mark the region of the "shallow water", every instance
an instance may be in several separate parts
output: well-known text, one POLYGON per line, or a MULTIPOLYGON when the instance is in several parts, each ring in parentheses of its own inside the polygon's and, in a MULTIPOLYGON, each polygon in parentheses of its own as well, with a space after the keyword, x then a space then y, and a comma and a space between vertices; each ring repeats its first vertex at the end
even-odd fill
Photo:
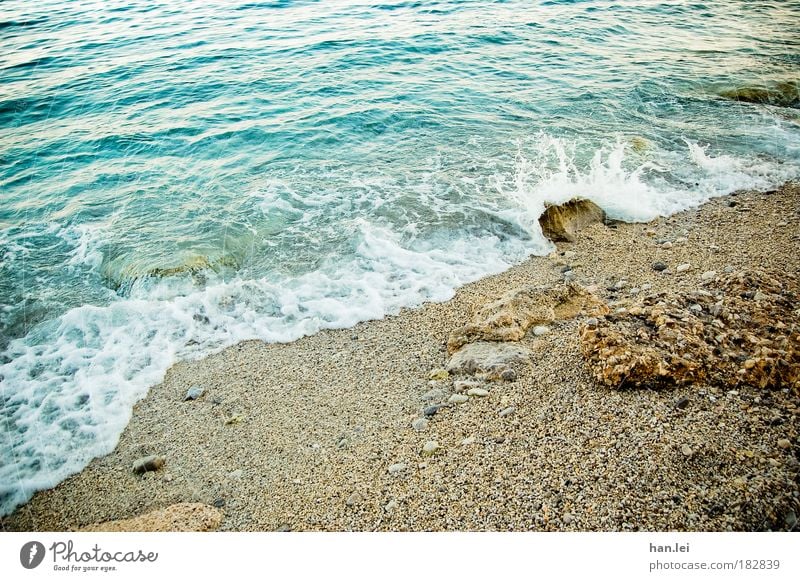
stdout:
POLYGON ((797 108, 738 102, 719 96, 743 87, 792 85, 800 78, 800 2, 557 1, 321 2, 303 1, 37 2, 5 0, 0 23, 0 379, 0 515, 113 449, 133 406, 176 360, 201 356, 248 338, 287 342, 325 328, 345 327, 427 301, 446 300, 458 286, 550 249, 535 221, 545 204, 583 195, 597 201, 614 218, 648 221, 741 188, 767 188, 800 175, 800 112, 797 108))

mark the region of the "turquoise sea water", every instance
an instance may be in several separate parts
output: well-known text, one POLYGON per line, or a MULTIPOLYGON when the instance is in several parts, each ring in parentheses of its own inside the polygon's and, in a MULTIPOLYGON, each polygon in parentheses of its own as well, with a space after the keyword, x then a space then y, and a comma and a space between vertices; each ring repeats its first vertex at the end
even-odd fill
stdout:
POLYGON ((133 406, 176 360, 199 357, 245 339, 289 341, 324 328, 342 328, 431 300, 446 300, 458 286, 550 249, 535 221, 546 203, 589 196, 616 218, 645 221, 745 187, 767 188, 800 176, 800 113, 797 108, 736 102, 718 96, 727 89, 798 81, 800 77, 800 2, 731 0, 714 2, 654 1, 367 1, 48 1, 4 0, 0 6, 0 472, 0 515, 113 449, 133 406))

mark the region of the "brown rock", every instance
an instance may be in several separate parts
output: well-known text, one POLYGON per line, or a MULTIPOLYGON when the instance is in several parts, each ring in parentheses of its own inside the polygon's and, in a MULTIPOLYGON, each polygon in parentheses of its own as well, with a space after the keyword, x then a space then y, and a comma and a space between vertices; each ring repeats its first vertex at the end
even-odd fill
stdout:
POLYGON ((179 503, 129 519, 116 520, 93 524, 79 529, 79 532, 200 532, 216 530, 222 522, 223 514, 220 510, 201 503, 179 503))
POLYGON ((143 474, 149 471, 156 471, 163 467, 166 459, 160 456, 153 455, 151 456, 144 457, 135 461, 132 468, 135 474, 143 474))
POLYGON ((549 323, 555 320, 572 318, 583 312, 594 315, 608 312, 607 307, 595 296, 582 287, 572 282, 563 286, 553 287, 542 287, 528 286, 516 289, 506 294, 498 300, 479 308, 473 316, 473 322, 453 331, 448 340, 448 351, 451 355, 466 344, 476 341, 520 341, 531 326, 549 323))
POLYGON ((574 242, 580 230, 594 223, 603 223, 606 217, 605 212, 594 203, 588 200, 574 199, 560 205, 552 205, 546 208, 545 212, 540 216, 539 221, 543 234, 552 241, 563 241, 574 242))
POLYGON ((784 332, 783 327, 800 328, 800 310, 796 310, 800 288, 793 274, 752 271, 728 274, 712 282, 702 291, 653 295, 643 298, 624 312, 617 312, 600 318, 596 326, 582 325, 580 331, 581 347, 585 360, 598 381, 612 387, 651 385, 662 383, 686 384, 705 381, 728 387, 744 384, 765 388, 791 387, 800 393, 800 334, 784 332))

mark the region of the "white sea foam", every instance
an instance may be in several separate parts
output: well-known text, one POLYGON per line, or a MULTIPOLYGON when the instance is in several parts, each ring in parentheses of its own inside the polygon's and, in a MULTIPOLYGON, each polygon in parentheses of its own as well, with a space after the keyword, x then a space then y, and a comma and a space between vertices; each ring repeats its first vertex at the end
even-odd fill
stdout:
MULTIPOLYGON (((92 458, 112 452, 135 404, 175 361, 203 356, 249 338, 284 343, 326 328, 343 328, 424 302, 450 299, 457 287, 488 274, 501 271, 531 254, 544 254, 553 247, 541 235, 537 220, 546 203, 559 203, 576 196, 593 199, 613 217, 633 221, 669 214, 741 187, 766 187, 797 175, 797 167, 771 165, 764 160, 747 161, 728 155, 712 155, 700 145, 689 142, 685 153, 653 155, 648 159, 634 157, 622 139, 596 151, 588 164, 578 164, 576 144, 542 134, 534 141, 533 154, 518 154, 514 174, 497 180, 495 185, 504 203, 488 202, 485 212, 520 226, 529 236, 505 237, 455 230, 448 239, 403 239, 413 227, 400 234, 362 218, 355 221, 356 239, 353 256, 327 260, 317 270, 291 278, 212 280, 200 290, 179 277, 133 288, 129 296, 102 307, 84 305, 36 328, 27 337, 12 341, 6 354, 8 362, 0 366, 2 405, 2 462, 0 466, 0 513, 8 513, 39 489, 48 488, 83 468, 92 458), (680 179, 666 180, 665 171, 680 179)), ((61 233, 75 245, 69 264, 97 267, 102 254, 102 228, 87 227, 61 233)), ((276 204, 286 186, 277 182, 266 188, 265 204, 276 204)), ((297 214, 293 206, 280 201, 280 211, 297 214)))

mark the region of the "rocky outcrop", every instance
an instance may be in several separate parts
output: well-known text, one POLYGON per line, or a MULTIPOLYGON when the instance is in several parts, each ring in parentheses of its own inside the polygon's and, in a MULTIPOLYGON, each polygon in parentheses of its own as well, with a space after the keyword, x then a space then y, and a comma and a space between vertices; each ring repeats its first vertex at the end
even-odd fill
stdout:
POLYGON ((91 525, 81 528, 78 532, 202 532, 216 530, 222 522, 223 514, 219 509, 200 503, 179 503, 132 518, 128 519, 109 521, 91 525))
POLYGON ((726 98, 742 102, 773 105, 784 107, 800 107, 800 83, 788 81, 783 81, 770 86, 756 86, 742 87, 721 92, 720 95, 726 98))
POLYGON ((574 242, 579 231, 588 226, 597 223, 604 223, 606 216, 604 211, 596 204, 588 200, 573 199, 563 204, 548 206, 539 219, 543 235, 554 242, 561 241, 574 242))
POLYGON ((607 312, 607 307, 596 297, 577 284, 571 283, 565 286, 549 287, 526 286, 509 292, 497 300, 478 309, 473 316, 473 322, 451 332, 448 341, 448 352, 452 354, 467 344, 477 341, 503 342, 521 340, 532 326, 546 324, 555 320, 572 318, 581 313, 597 315, 607 312))
POLYGON ((746 384, 764 388, 789 387, 800 393, 800 310, 797 303, 800 293, 794 274, 750 271, 729 274, 705 282, 693 292, 650 295, 621 310, 583 323, 580 330, 581 348, 587 364, 598 381, 612 387, 706 382, 729 387, 746 384))

